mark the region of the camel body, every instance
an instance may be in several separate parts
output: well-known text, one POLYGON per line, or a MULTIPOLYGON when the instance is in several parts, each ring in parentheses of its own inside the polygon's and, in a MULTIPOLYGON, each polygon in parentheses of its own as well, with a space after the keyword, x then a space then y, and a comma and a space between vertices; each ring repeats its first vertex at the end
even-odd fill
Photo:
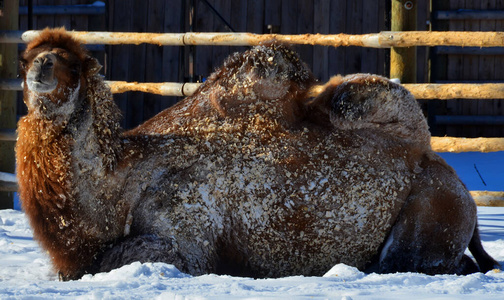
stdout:
POLYGON ((482 249, 477 230, 475 204, 453 170, 430 149, 428 127, 415 100, 403 87, 378 76, 363 74, 332 78, 320 96, 310 97, 310 90, 316 83, 312 75, 294 52, 280 45, 259 46, 231 57, 191 96, 132 130, 121 134, 118 111, 107 88, 98 74, 99 66, 63 30, 48 30, 29 45, 23 59, 24 97, 30 112, 18 123, 19 138, 16 149, 21 197, 36 238, 48 252, 63 279, 76 279, 84 274, 110 270, 135 261, 163 261, 191 274, 213 273, 260 277, 275 277, 293 275, 321 275, 339 262, 365 269, 376 265, 379 272, 412 271, 431 273, 465 273, 479 270, 464 253, 468 245, 484 271, 496 263, 482 249))

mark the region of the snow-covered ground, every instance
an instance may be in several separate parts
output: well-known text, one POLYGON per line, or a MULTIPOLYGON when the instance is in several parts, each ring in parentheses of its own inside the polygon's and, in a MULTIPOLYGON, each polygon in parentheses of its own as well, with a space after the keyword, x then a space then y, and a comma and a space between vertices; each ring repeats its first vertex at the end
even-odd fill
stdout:
MULTIPOLYGON (((363 273, 352 267, 344 265, 335 265, 324 277, 307 277, 299 276, 276 279, 257 279, 215 275, 191 276, 180 272, 172 265, 160 263, 134 263, 110 272, 84 276, 81 280, 69 282, 59 282, 51 269, 49 260, 33 239, 31 230, 23 213, 16 210, 0 210, 0 299, 200 299, 392 299, 504 299, 504 273, 497 269, 484 274, 478 273, 466 276, 446 275, 430 276, 414 273, 401 273, 380 275, 363 273)), ((462 154, 443 154, 444 158, 453 166, 470 190, 504 190, 504 155, 500 153, 494 154, 466 153, 462 154)), ((504 208, 478 207, 478 213, 483 244, 486 249, 495 259, 504 265, 504 208)))
MULTIPOLYGON (((23 213, 15 210, 0 210, 0 299, 140 299, 289 299, 450 299, 504 299, 504 272, 492 271, 485 274, 479 273, 466 276, 445 275, 431 276, 414 273, 402 273, 381 275, 375 274, 365 274, 352 267, 338 264, 323 277, 307 277, 299 276, 276 279, 255 279, 226 276, 208 275, 194 277, 180 272, 171 265, 161 263, 131 264, 110 272, 84 276, 81 280, 69 282, 59 282, 51 269, 49 261, 33 239, 31 230, 23 213)), ((504 260, 504 208, 483 208, 478 209, 483 243, 488 252, 502 264, 504 260)))

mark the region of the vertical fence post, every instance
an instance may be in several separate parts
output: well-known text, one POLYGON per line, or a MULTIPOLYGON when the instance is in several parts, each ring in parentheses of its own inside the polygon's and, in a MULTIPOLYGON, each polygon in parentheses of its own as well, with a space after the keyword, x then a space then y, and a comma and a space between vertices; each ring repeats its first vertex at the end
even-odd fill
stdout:
MULTIPOLYGON (((8 91, 0 90, 0 128, 7 129, 12 129, 16 127, 16 91, 8 91)), ((0 44, 0 78, 16 78, 17 73, 18 49, 18 44, 0 44)), ((10 0, 4 1, 0 0, 0 30, 18 30, 18 18, 19 0, 10 0)), ((8 141, 4 141, 0 143, 0 171, 14 173, 15 166, 14 147, 14 142, 8 141)), ((0 209, 5 208, 12 208, 13 204, 14 192, 0 192, 0 209)))
MULTIPOLYGON (((390 78, 399 78, 402 83, 416 83, 416 47, 398 48, 391 48, 390 63, 390 78)), ((417 0, 406 1, 404 0, 392 0, 391 10, 391 31, 413 31, 417 29, 417 0)))

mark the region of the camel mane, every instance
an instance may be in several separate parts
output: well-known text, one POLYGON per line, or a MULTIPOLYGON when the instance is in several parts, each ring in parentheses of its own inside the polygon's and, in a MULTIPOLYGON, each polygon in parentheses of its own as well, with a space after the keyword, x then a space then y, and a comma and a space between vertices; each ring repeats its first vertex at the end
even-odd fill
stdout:
POLYGON ((40 49, 59 48, 64 49, 69 52, 77 56, 78 60, 84 61, 89 54, 89 53, 82 45, 81 41, 68 34, 68 33, 64 27, 52 29, 47 28, 41 31, 41 33, 33 40, 28 44, 25 53, 29 53, 36 48, 40 49))

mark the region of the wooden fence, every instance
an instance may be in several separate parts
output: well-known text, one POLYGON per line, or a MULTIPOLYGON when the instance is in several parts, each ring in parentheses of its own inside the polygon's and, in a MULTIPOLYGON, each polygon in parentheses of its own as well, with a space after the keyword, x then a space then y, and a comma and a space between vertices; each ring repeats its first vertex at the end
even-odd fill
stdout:
MULTIPOLYGON (((254 45, 273 38, 280 41, 313 45, 320 44, 327 46, 356 46, 381 48, 396 47, 408 47, 418 45, 427 45, 431 46, 444 45, 453 45, 487 47, 504 45, 504 33, 499 32, 383 32, 376 34, 354 35, 341 34, 337 35, 258 35, 247 33, 230 34, 212 33, 153 34, 151 33, 73 32, 74 35, 85 43, 106 44, 128 43, 137 45, 141 43, 147 43, 161 45, 195 45, 200 44, 222 46, 231 46, 254 45)), ((480 85, 470 85, 464 84, 442 85, 416 84, 406 86, 415 95, 420 98, 424 95, 432 95, 424 98, 448 99, 453 97, 461 98, 467 93, 471 93, 469 97, 477 96, 481 98, 504 98, 504 84, 480 85)), ((504 138, 487 139, 433 138, 432 143, 434 151, 450 151, 454 152, 467 151, 504 151, 504 138)), ((173 83, 124 83, 110 82, 112 88, 115 93, 130 90, 140 90, 146 92, 161 94, 189 94, 198 86, 192 85, 190 89, 184 90, 184 83, 174 83, 178 87, 162 89, 161 85, 173 86, 173 83)), ((504 193, 500 192, 483 192, 473 191, 473 195, 476 199, 480 196, 486 200, 479 205, 502 205, 504 193)), ((28 41, 38 34, 37 30, 23 33, 21 40, 28 41)), ((315 86, 314 95, 318 92, 315 86)))
MULTIPOLYGON (((351 0, 159 0, 103 0, 104 14, 38 13, 36 7, 59 9, 61 5, 95 5, 95 0, 33 0, 35 7, 33 18, 28 18, 26 7, 30 1, 18 0, 24 12, 19 15, 19 30, 40 29, 59 26, 80 31, 141 32, 163 33, 168 32, 231 32, 226 23, 237 32, 294 34, 309 33, 329 34, 334 33, 363 34, 391 30, 391 1, 351 0), (210 3, 222 18, 218 17, 206 3, 210 3)), ((92 46, 93 54, 104 66, 103 73, 108 80, 147 82, 186 82, 207 77, 231 52, 240 51, 245 47, 211 46, 160 47, 148 43, 137 46, 127 45, 92 46), (188 55, 193 54, 191 65, 188 55)), ((492 48, 440 46, 433 47, 415 46, 417 55, 416 74, 417 83, 451 83, 471 80, 472 83, 504 82, 504 64, 503 47, 492 48)), ((504 2, 500 0, 439 0, 435 1, 412 1, 416 9, 416 30, 463 31, 504 31, 503 11, 504 2)), ((349 47, 314 47, 301 45, 294 48, 313 71, 316 78, 325 81, 334 74, 349 74, 359 72, 368 72, 389 77, 389 49, 351 46, 349 47)), ((481 125, 440 124, 437 120, 446 115, 453 119, 462 114, 464 118, 474 115, 504 115, 504 100, 474 101, 453 99, 448 101, 421 101, 422 107, 429 115, 429 124, 434 135, 475 137, 484 136, 504 136, 503 124, 481 125)), ((126 128, 132 128, 167 107, 179 101, 180 97, 164 97, 148 93, 131 92, 116 95, 115 99, 124 114, 122 125, 126 128)), ((17 109, 20 116, 27 111, 19 99, 17 109)), ((408 69, 414 69, 412 64, 408 62, 408 69)))
MULTIPOLYGON (((430 82, 437 83, 469 82, 474 83, 504 83, 504 47, 487 48, 457 47, 449 47, 441 46, 430 49, 429 54, 431 62, 430 82)), ((430 18, 431 29, 437 31, 477 31, 500 32, 504 31, 504 2, 500 0, 437 0, 432 2, 432 14, 430 18)), ((454 118, 466 118, 470 116, 485 116, 491 118, 504 115, 504 100, 496 100, 480 101, 476 98, 461 100, 456 99, 449 101, 431 101, 429 109, 439 116, 448 116, 454 118)), ((504 126, 500 123, 489 123, 493 125, 456 124, 452 123, 442 124, 438 122, 431 122, 431 131, 436 135, 475 137, 485 136, 490 137, 504 136, 504 126)))
MULTIPOLYGON (((302 33, 319 33, 323 34, 338 33, 361 34, 388 30, 387 17, 390 11, 388 1, 351 0, 169 0, 102 0, 107 8, 104 15, 34 14, 32 27, 28 27, 29 19, 26 14, 20 15, 19 30, 42 29, 46 27, 64 26, 68 29, 84 31, 137 32, 165 33, 170 32, 230 32, 224 21, 236 32, 293 34, 302 33), (222 18, 218 17, 206 3, 210 3, 222 18)), ((245 47, 213 47, 207 46, 189 47, 159 47, 155 45, 143 44, 138 46, 124 45, 114 45, 102 46, 92 53, 104 66, 103 73, 108 80, 147 82, 179 82, 198 81, 207 76, 230 54, 236 51, 242 51, 245 47), (190 53, 193 57, 190 65, 190 53)), ((321 47, 297 46, 296 50, 313 71, 316 78, 325 81, 334 74, 349 74, 359 72, 366 72, 388 76, 387 49, 356 47, 321 47)), ((179 101, 181 97, 164 97, 152 94, 132 92, 116 95, 115 100, 123 112, 124 117, 122 123, 125 128, 132 128, 167 107, 179 101)), ((35 6, 50 6, 77 4, 93 4, 96 0, 32 0, 35 6)), ((418 82, 426 82, 422 74, 426 74, 426 47, 419 47, 419 53, 418 82)), ((419 1, 418 23, 425 23, 429 13, 429 1, 419 1)), ((23 104, 19 101, 18 109, 20 116, 26 112, 23 104)), ((29 0, 18 0, 22 7, 28 5, 29 0)), ((419 30, 427 29, 424 24, 419 30)))

